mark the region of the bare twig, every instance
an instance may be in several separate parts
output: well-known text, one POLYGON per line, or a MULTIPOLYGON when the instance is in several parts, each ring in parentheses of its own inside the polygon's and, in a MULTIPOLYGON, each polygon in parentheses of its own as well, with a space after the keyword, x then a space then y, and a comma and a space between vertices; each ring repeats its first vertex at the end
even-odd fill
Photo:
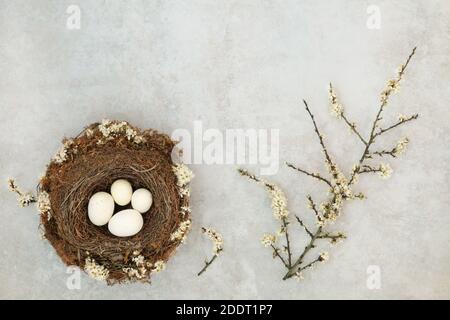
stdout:
POLYGON ((321 174, 307 172, 307 171, 300 168, 288 162, 286 162, 286 165, 291 168, 300 172, 306 175, 314 178, 326 183, 328 186, 332 187, 332 185, 330 181, 320 175, 321 174))
POLYGON ((282 225, 283 225, 286 242, 286 248, 288 256, 288 265, 291 266, 292 262, 292 255, 290 245, 289 235, 288 226, 289 222, 288 224, 286 217, 283 217, 282 220, 282 225))
POLYGON ((344 121, 349 127, 357 136, 364 145, 367 145, 367 142, 362 136, 356 128, 356 125, 348 120, 344 113, 342 113, 341 116, 344 121))
POLYGON ((417 114, 415 114, 407 118, 403 119, 392 125, 386 128, 381 128, 374 136, 375 138, 386 132, 395 128, 410 121, 418 119, 419 115, 417 114))
POLYGON ((296 215, 295 217, 298 222, 304 229, 311 238, 314 236, 312 232, 308 229, 302 220, 296 215))
POLYGON ((314 116, 310 110, 307 102, 303 98, 303 102, 305 106, 305 108, 309 115, 311 119, 314 126, 314 132, 315 130, 317 137, 318 135, 319 142, 322 148, 322 152, 323 152, 328 163, 332 163, 331 158, 324 143, 323 136, 320 132, 316 123, 314 116))
POLYGON ((289 265, 281 255, 280 256, 279 249, 277 248, 272 244, 271 246, 274 251, 274 256, 278 257, 282 262, 285 266, 287 268, 289 268, 289 265))
POLYGON ((210 260, 206 260, 205 262, 205 266, 199 271, 201 272, 198 272, 197 276, 198 276, 202 275, 211 264, 215 261, 218 256, 217 254, 213 256, 210 260))

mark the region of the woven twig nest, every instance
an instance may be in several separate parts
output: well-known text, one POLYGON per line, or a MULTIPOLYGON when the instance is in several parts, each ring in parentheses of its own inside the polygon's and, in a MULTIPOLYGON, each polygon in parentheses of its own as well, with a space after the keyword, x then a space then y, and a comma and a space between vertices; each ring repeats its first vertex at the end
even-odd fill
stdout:
POLYGON ((45 238, 50 242, 65 264, 79 266, 94 278, 107 281, 111 284, 130 280, 149 281, 152 273, 161 271, 176 248, 184 239, 190 227, 189 192, 189 181, 193 174, 185 165, 172 163, 171 154, 175 144, 167 135, 151 130, 142 131, 126 122, 104 120, 102 123, 93 123, 74 139, 64 139, 62 147, 51 161, 39 185, 38 204, 45 238), (108 191, 113 181, 124 178, 128 180, 134 189, 143 188, 150 190, 153 196, 153 204, 149 212, 143 214, 144 222, 142 230, 134 236, 123 238, 112 235, 106 226, 100 227, 90 223, 87 212, 88 202, 93 194, 100 191, 108 191))

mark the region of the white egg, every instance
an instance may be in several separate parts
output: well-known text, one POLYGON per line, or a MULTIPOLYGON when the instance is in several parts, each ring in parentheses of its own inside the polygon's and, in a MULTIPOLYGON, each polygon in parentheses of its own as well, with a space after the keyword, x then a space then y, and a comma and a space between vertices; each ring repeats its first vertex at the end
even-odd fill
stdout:
POLYGON ((137 190, 132 194, 131 204, 133 208, 141 213, 143 213, 147 212, 150 208, 152 204, 153 198, 152 200, 152 195, 149 190, 148 190, 144 188, 141 188, 137 190))
POLYGON ((89 219, 93 224, 98 226, 102 226, 108 223, 112 216, 114 211, 114 202, 113 198, 109 193, 105 192, 96 192, 90 199, 88 205, 88 215, 89 219))
POLYGON ((138 233, 142 229, 143 225, 143 219, 141 214, 137 211, 133 209, 128 209, 117 212, 111 219, 108 224, 108 228, 111 233, 116 236, 121 237, 127 237, 132 236, 138 233))
POLYGON ((133 191, 131 185, 127 180, 123 179, 119 179, 114 182, 111 186, 111 194, 114 200, 118 205, 123 206, 124 206, 130 203, 133 191))

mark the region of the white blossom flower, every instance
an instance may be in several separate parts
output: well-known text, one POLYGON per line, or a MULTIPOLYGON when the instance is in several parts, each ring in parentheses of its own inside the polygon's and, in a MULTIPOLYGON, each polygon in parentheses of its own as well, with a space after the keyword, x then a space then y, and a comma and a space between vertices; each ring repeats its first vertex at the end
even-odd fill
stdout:
POLYGON ((109 270, 103 266, 96 263, 96 262, 93 258, 87 257, 85 260, 85 264, 84 269, 88 275, 92 278, 96 280, 103 281, 107 279, 109 275, 109 270))
POLYGON ((379 167, 379 171, 378 173, 380 177, 384 179, 388 179, 391 175, 393 171, 389 164, 387 164, 382 163, 379 167))
POLYGON ((159 272, 163 271, 166 267, 166 265, 164 261, 163 260, 159 260, 155 262, 153 266, 152 272, 158 273, 159 272))
POLYGON ((34 195, 29 192, 28 192, 19 196, 18 199, 19 205, 22 207, 26 207, 30 205, 31 203, 35 202, 35 198, 34 195))
POLYGON ((45 215, 49 221, 51 218, 51 206, 49 194, 45 191, 40 191, 38 194, 37 204, 38 210, 39 211, 41 215, 45 215))
POLYGON ((94 134, 94 130, 93 130, 89 128, 85 130, 85 133, 86 137, 91 138, 94 134))
POLYGON ((331 84, 330 83, 329 90, 329 97, 331 113, 339 119, 342 117, 344 109, 342 105, 339 103, 336 95, 331 84))
MULTIPOLYGON (((346 200, 356 198, 350 186, 350 182, 338 167, 333 162, 326 161, 327 170, 330 174, 332 178, 330 182, 332 186, 329 191, 330 199, 320 205, 320 209, 322 212, 323 219, 318 218, 318 223, 321 227, 327 222, 333 222, 340 216, 345 199, 346 200)), ((351 170, 357 170, 357 167, 355 167, 351 170)))
POLYGON ((276 240, 276 236, 272 234, 264 234, 263 238, 262 238, 261 242, 265 247, 269 247, 275 244, 276 240))
POLYGON ((190 207, 188 206, 181 206, 180 211, 181 215, 184 217, 185 215, 190 213, 191 211, 190 207))
POLYGON ((408 117, 406 115, 400 114, 398 116, 398 121, 401 121, 402 122, 408 119, 408 117))
POLYGON ((405 137, 398 141, 398 142, 396 146, 393 151, 393 153, 395 156, 399 156, 400 155, 405 151, 407 146, 409 142, 409 139, 406 137, 405 137))
POLYGON ((139 280, 146 278, 148 270, 144 267, 135 268, 129 267, 125 267, 121 269, 124 272, 128 275, 129 278, 135 278, 139 280))
POLYGON ((179 164, 174 164, 172 167, 173 171, 175 174, 177 178, 177 186, 181 188, 186 186, 194 177, 194 173, 185 165, 181 163, 179 164))
POLYGON ((138 267, 144 265, 145 261, 145 257, 143 255, 140 255, 133 257, 132 260, 138 267))
MULTIPOLYGON (((132 141, 137 144, 145 142, 145 138, 143 136, 139 135, 137 131, 126 122, 124 121, 120 122, 114 121, 107 119, 103 119, 101 123, 98 127, 99 131, 102 133, 103 137, 109 140, 113 139, 116 137, 123 136, 127 138, 127 140, 132 141)), ((105 140, 99 140, 97 144, 103 144, 105 140)))
POLYGON ((388 100, 391 94, 398 92, 400 86, 400 82, 401 78, 400 77, 397 79, 392 79, 387 82, 386 89, 382 91, 380 98, 380 101, 383 107, 387 105, 388 100))
POLYGON ((70 149, 70 148, 74 143, 73 139, 67 139, 60 148, 54 156, 53 155, 52 161, 58 164, 61 164, 67 160, 68 153, 70 149))
POLYGON ((189 231, 191 227, 191 220, 187 219, 189 220, 182 221, 179 225, 177 230, 172 233, 170 237, 171 241, 176 241, 180 240, 182 244, 185 241, 187 234, 189 231))
POLYGON ((269 188, 268 186, 267 188, 271 197, 272 202, 271 205, 273 212, 273 214, 275 218, 280 220, 287 217, 289 215, 289 211, 287 208, 287 199, 284 193, 278 186, 271 184, 269 188))
POLYGON ((146 142, 146 138, 145 140, 144 136, 140 135, 135 135, 133 139, 133 142, 137 144, 140 144, 146 142))

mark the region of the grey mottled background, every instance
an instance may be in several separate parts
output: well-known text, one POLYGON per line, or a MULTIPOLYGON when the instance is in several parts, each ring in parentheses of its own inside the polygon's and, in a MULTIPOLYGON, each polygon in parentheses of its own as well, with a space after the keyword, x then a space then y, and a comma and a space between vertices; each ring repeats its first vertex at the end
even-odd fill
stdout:
MULTIPOLYGON (((385 145, 393 144, 400 136, 408 135, 412 141, 405 155, 391 164, 395 172, 390 180, 384 181, 374 177, 362 177, 359 187, 370 197, 365 201, 349 203, 335 229, 347 232, 350 239, 330 250, 331 260, 307 275, 302 283, 281 281, 282 268, 259 243, 261 234, 276 229, 264 190, 237 176, 234 166, 194 166, 197 176, 193 184, 193 205, 194 228, 187 242, 170 262, 167 271, 156 276, 152 286, 138 284, 109 287, 82 275, 81 290, 68 290, 66 270, 49 244, 38 237, 38 217, 34 208, 19 209, 4 183, 1 188, 0 233, 0 298, 61 298, 65 299, 114 298, 276 298, 299 299, 324 298, 450 298, 449 125, 449 51, 450 7, 448 1, 355 1, 249 1, 162 1, 0 0, 0 47, 1 181, 12 175, 26 188, 32 188, 63 136, 75 135, 85 125, 105 117, 125 119, 139 126, 159 129, 169 133, 176 128, 191 129, 193 120, 202 120, 206 128, 281 128, 281 161, 289 160, 315 170, 322 170, 320 150, 299 100, 305 98, 309 100, 334 155, 347 170, 363 150, 343 124, 330 117, 327 105, 326 83, 332 80, 351 118, 366 129, 374 115, 379 92, 415 44, 419 47, 399 94, 394 97, 386 114, 393 118, 399 113, 419 112, 421 116, 417 122, 386 136, 385 145), (226 241, 224 255, 199 279, 195 275, 211 248, 199 231, 201 225, 212 225, 222 232, 226 241), (70 3, 81 7, 81 30, 66 29, 67 8, 70 3), (367 8, 371 3, 380 7, 381 29, 372 31, 366 27, 367 8), (366 285, 368 265, 378 265, 381 270, 381 289, 369 290, 366 285)), ((320 195, 324 191, 317 184, 283 167, 273 179, 287 190, 291 210, 310 219, 310 213, 305 210, 304 194, 320 195)))

